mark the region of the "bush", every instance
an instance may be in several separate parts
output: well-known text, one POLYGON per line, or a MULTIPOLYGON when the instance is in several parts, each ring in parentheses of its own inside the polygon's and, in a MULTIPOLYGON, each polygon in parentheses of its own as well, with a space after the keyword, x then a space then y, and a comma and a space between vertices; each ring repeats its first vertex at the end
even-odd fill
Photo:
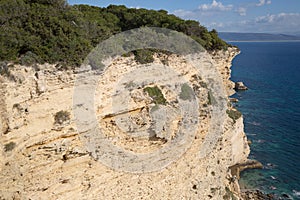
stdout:
POLYGON ((165 98, 164 97, 164 96, 161 91, 157 86, 153 87, 148 87, 144 88, 144 91, 148 93, 148 95, 152 98, 154 103, 156 104, 160 104, 165 105, 167 102, 165 98))
POLYGON ((10 77, 11 74, 8 66, 6 62, 0 62, 0 75, 8 77, 10 77))
POLYGON ((35 54, 30 51, 26 52, 23 56, 21 56, 20 60, 20 64, 23 65, 29 66, 34 64, 41 63, 42 63, 41 59, 35 54))
POLYGON ((133 52, 135 56, 135 60, 140 63, 143 64, 152 63, 154 61, 153 54, 154 56, 154 52, 152 50, 146 49, 142 49, 134 51, 133 52))
MULTIPOLYGON (((67 0, 0 0, 0 22, 1 26, 0 37, 0 60, 5 61, 16 61, 21 58, 20 62, 29 65, 36 62, 40 64, 46 62, 51 64, 62 63, 73 67, 79 66, 93 48, 106 39, 115 34, 124 31, 145 26, 152 27, 160 27, 178 31, 190 36, 208 50, 225 49, 229 45, 222 41, 215 30, 209 31, 198 22, 191 20, 184 20, 163 10, 158 11, 143 9, 126 8, 125 6, 119 6, 111 5, 106 8, 84 5, 67 5, 67 0)), ((137 50, 135 54, 137 61, 145 64, 153 61, 153 51, 146 50, 146 51, 137 50)))
POLYGON ((211 91, 208 91, 208 105, 215 105, 216 104, 216 100, 211 91))
POLYGON ((179 98, 183 100, 191 100, 193 98, 194 92, 193 94, 193 89, 186 83, 184 83, 181 87, 181 93, 179 94, 179 98))
POLYGON ((228 116, 232 119, 233 119, 234 122, 236 122, 236 120, 240 118, 242 116, 241 112, 235 109, 229 109, 231 110, 227 110, 226 112, 228 116))
POLYGON ((225 195, 223 197, 224 200, 237 200, 237 199, 233 193, 234 192, 230 191, 231 190, 227 187, 225 187, 225 191, 226 191, 225 195))
POLYGON ((6 144, 5 143, 4 148, 5 152, 10 151, 11 151, 15 148, 16 144, 17 143, 11 142, 6 144))
POLYGON ((60 111, 56 113, 54 117, 55 123, 55 124, 59 124, 61 125, 70 120, 70 113, 67 111, 60 111))

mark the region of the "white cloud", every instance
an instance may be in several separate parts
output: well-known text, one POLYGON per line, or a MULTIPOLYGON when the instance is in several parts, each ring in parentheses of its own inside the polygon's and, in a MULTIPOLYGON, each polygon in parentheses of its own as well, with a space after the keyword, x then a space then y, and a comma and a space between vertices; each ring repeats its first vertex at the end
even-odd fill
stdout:
POLYGON ((271 14, 264 16, 260 16, 255 19, 255 22, 258 23, 270 24, 273 23, 283 23, 287 22, 289 24, 288 22, 292 22, 299 21, 299 26, 300 24, 300 14, 298 13, 278 13, 280 14, 276 14, 269 15, 271 14))
POLYGON ((230 5, 223 5, 223 3, 215 0, 213 0, 211 4, 203 4, 199 5, 197 9, 193 10, 183 10, 181 9, 173 11, 173 14, 186 19, 201 19, 201 17, 207 16, 211 16, 216 14, 217 13, 221 14, 221 13, 225 12, 230 11, 233 9, 233 5, 229 4, 230 5))
POLYGON ((271 0, 259 0, 259 3, 255 5, 258 6, 262 6, 267 4, 267 5, 271 4, 271 0))
POLYGON ((173 11, 173 15, 174 14, 177 16, 185 18, 186 17, 193 17, 196 13, 195 12, 181 9, 173 11))
POLYGON ((236 27, 237 27, 241 30, 243 30, 249 32, 260 32, 281 33, 296 32, 300 31, 300 13, 280 13, 278 14, 271 14, 257 17, 251 20, 247 20, 246 22, 237 24, 236 27))
POLYGON ((247 12, 246 8, 242 7, 240 7, 235 11, 238 12, 240 16, 246 16, 246 12, 247 12))
POLYGON ((289 34, 293 33, 300 32, 300 13, 280 13, 276 14, 271 14, 250 19, 244 20, 246 19, 234 21, 224 21, 216 23, 214 21, 211 23, 206 23, 209 29, 215 28, 219 31, 236 32, 253 32, 276 33, 285 33, 289 34))
POLYGON ((222 2, 219 2, 215 0, 213 0, 211 4, 205 4, 199 5, 198 9, 202 11, 228 11, 232 10, 233 6, 234 5, 223 5, 222 2))
MULTIPOLYGON (((245 4, 242 6, 234 6, 229 4, 225 4, 217 0, 213 0, 212 3, 205 4, 199 5, 199 7, 193 10, 177 10, 172 13, 176 15, 185 19, 192 19, 197 20, 204 25, 209 29, 215 28, 219 31, 242 32, 260 32, 281 33, 285 33, 300 32, 300 12, 296 13, 288 13, 286 12, 270 14, 262 16, 250 17, 246 17, 248 10, 254 6, 258 6, 254 4, 245 4)), ((270 4, 271 4, 271 0, 260 0, 259 6, 270 4)))
POLYGON ((224 27, 224 23, 213 22, 208 26, 212 27, 217 28, 223 28, 224 27))

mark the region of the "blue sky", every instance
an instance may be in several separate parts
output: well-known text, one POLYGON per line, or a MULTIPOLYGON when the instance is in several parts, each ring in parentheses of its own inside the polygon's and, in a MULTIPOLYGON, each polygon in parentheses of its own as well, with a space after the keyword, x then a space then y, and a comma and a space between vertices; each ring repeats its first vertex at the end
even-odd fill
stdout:
POLYGON ((163 9, 184 19, 193 19, 198 21, 209 29, 215 28, 219 31, 236 32, 255 32, 278 33, 300 34, 300 0, 159 0, 161 1, 155 0, 68 0, 68 4, 86 4, 105 7, 111 4, 120 5, 125 5, 128 7, 154 9, 163 9))

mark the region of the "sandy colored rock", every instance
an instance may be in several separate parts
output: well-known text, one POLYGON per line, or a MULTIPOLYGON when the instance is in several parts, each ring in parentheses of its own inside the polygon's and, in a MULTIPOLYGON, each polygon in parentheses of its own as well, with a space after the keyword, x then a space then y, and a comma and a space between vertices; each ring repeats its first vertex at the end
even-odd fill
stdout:
MULTIPOLYGON (((116 170, 106 166, 96 160, 91 155, 78 133, 72 109, 75 74, 71 71, 58 72, 54 66, 46 64, 39 67, 41 71, 37 77, 35 69, 17 65, 12 73, 17 73, 27 78, 22 83, 11 81, 1 77, 0 96, 1 107, 0 170, 0 198, 5 199, 140 199, 222 199, 228 193, 227 189, 232 190, 234 195, 240 199, 239 188, 234 191, 229 167, 246 161, 249 153, 249 149, 243 129, 243 122, 242 118, 234 122, 228 116, 223 126, 224 131, 217 141, 211 153, 204 157, 200 156, 199 148, 203 143, 207 133, 210 120, 211 105, 209 105, 208 91, 203 82, 184 58, 176 55, 170 55, 167 62, 186 80, 194 85, 193 89, 199 102, 199 123, 191 146, 180 158, 161 170, 147 173, 130 173, 116 170), (54 116, 61 111, 66 111, 70 113, 70 120, 65 123, 59 124, 55 123, 54 116), (12 142, 16 146, 9 151, 4 147, 12 142), (6 125, 9 131, 5 133, 6 125), (40 85, 37 80, 42 80, 40 85)), ((113 100, 111 96, 120 77, 130 71, 139 67, 132 57, 120 58, 115 59, 98 81, 95 104, 97 117, 99 124, 105 131, 106 136, 118 145, 129 151, 140 153, 150 152, 161 148, 170 140, 175 137, 178 124, 181 120, 177 108, 176 95, 167 87, 159 87, 169 104, 161 106, 160 113, 156 112, 153 103, 153 99, 142 90, 133 86, 128 83, 127 88, 132 86, 130 94, 131 100, 125 110, 117 109, 112 106, 113 100), (154 134, 135 139, 134 135, 125 135, 130 130, 143 130, 152 126, 149 122, 152 118, 163 119, 166 115, 160 115, 161 111, 168 113, 165 119, 166 123, 158 123, 153 126, 154 134), (124 115, 131 113, 130 125, 124 115), (115 123, 124 124, 124 130, 119 128, 115 123), (172 128, 166 130, 167 126, 172 128)), ((221 71, 224 84, 228 94, 232 93, 233 86, 229 79, 231 61, 238 51, 231 48, 228 52, 217 52, 213 57, 206 52, 199 60, 205 66, 215 65, 221 71)), ((162 64, 160 56, 156 55, 154 63, 162 64)), ((90 76, 90 69, 83 72, 90 76)), ((171 81, 170 77, 166 76, 166 81, 171 81)), ((155 82, 147 85, 155 86, 155 82)))

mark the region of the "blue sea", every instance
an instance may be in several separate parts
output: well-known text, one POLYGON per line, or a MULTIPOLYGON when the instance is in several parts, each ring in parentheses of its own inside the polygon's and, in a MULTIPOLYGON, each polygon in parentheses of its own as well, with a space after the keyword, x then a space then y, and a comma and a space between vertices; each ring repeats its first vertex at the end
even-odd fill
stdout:
POLYGON ((300 42, 237 42, 231 43, 239 47, 242 53, 233 60, 232 73, 232 81, 243 81, 250 90, 236 93, 233 97, 240 99, 235 105, 244 115, 245 131, 251 142, 251 153, 250 158, 256 159, 263 163, 264 169, 242 171, 240 183, 243 187, 250 189, 256 188, 268 193, 272 193, 276 195, 278 199, 290 199, 283 197, 287 195, 292 199, 300 199, 300 42))

